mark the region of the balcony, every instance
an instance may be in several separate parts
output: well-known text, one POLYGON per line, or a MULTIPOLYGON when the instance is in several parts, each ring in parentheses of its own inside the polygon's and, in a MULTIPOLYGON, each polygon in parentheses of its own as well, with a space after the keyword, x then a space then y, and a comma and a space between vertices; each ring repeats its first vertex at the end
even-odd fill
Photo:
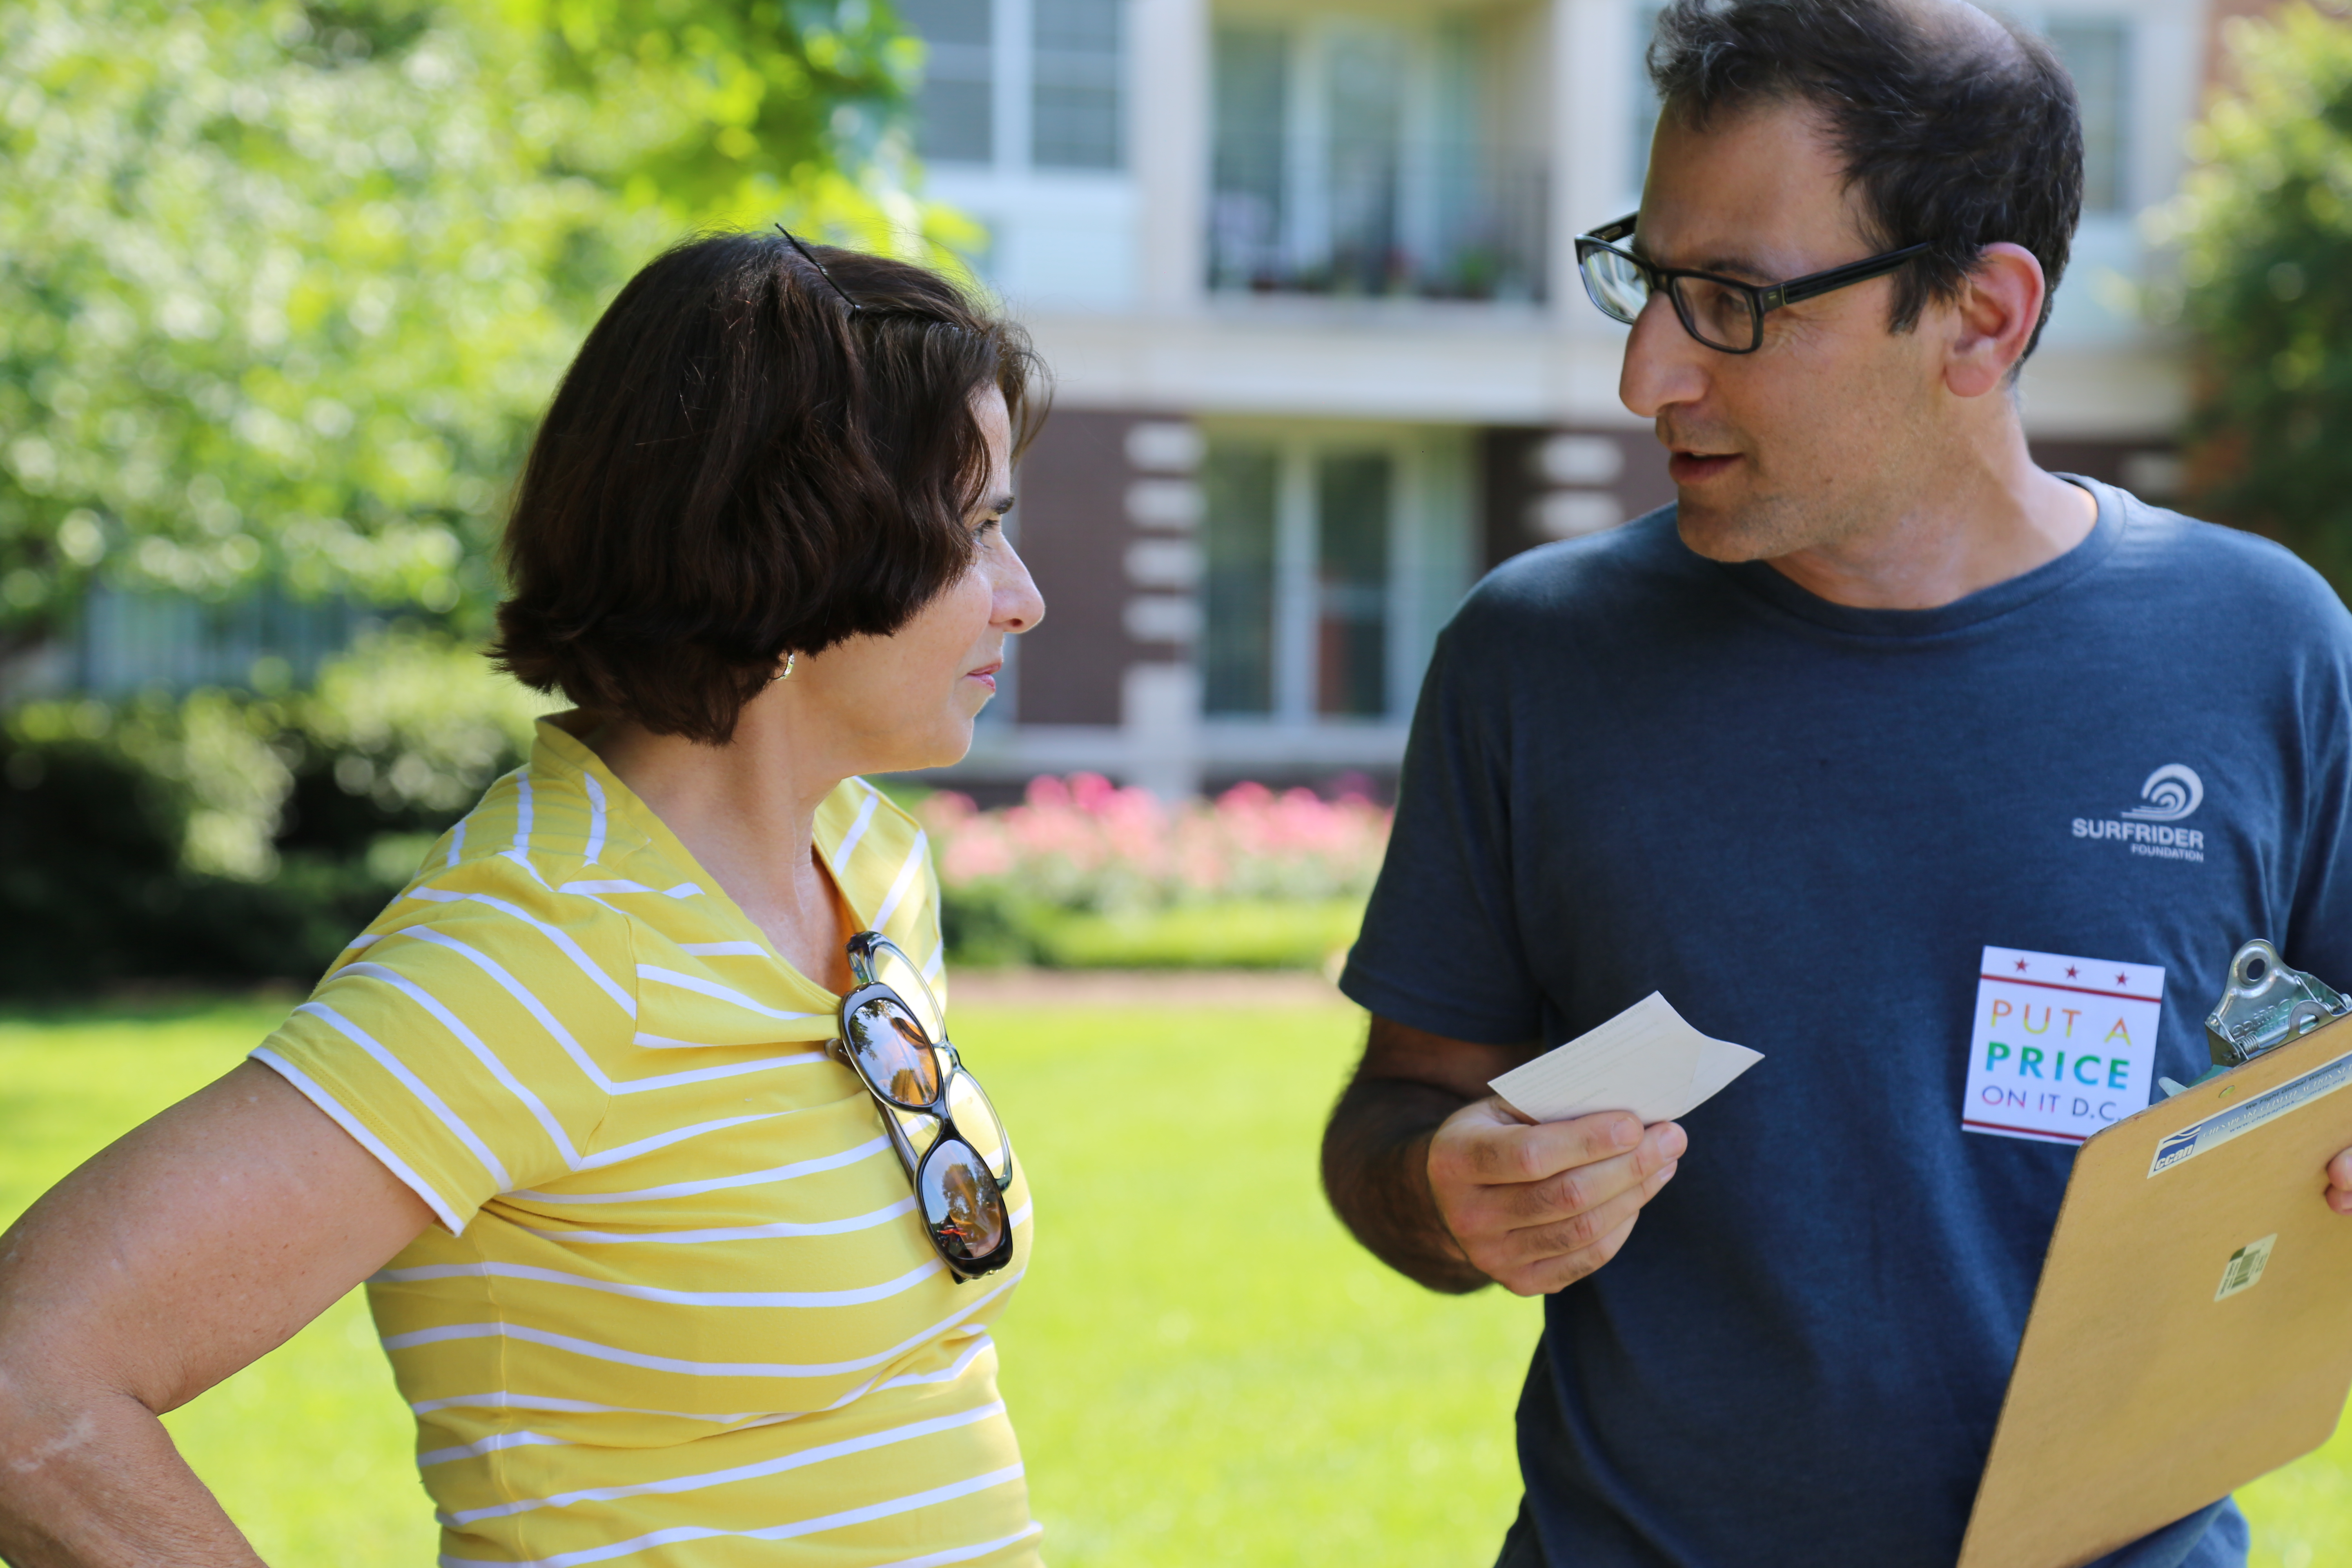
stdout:
POLYGON ((1541 29, 1536 7, 1501 3, 1469 8, 1405 10, 1386 18, 1309 10, 1286 17, 1235 6, 1221 17, 1214 34, 1211 182, 1204 235, 1209 288, 1217 292, 1537 302, 1545 294, 1548 180, 1538 91, 1524 63, 1541 29))
POLYGON ((1220 137, 1215 151, 1207 235, 1210 287, 1218 292, 1486 300, 1541 301, 1545 292, 1549 173, 1544 158, 1468 142, 1309 136, 1245 141, 1220 137))

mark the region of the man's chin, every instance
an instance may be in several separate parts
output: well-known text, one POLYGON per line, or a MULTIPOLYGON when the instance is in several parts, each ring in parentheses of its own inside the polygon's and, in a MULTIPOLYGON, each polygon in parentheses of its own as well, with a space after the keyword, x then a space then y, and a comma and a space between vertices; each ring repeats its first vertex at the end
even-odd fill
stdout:
POLYGON ((1676 519, 1678 532, 1683 543, 1695 553, 1710 560, 1728 563, 1758 560, 1775 553, 1769 529, 1760 527, 1747 510, 1703 500, 1696 502, 1686 494, 1678 495, 1676 519))

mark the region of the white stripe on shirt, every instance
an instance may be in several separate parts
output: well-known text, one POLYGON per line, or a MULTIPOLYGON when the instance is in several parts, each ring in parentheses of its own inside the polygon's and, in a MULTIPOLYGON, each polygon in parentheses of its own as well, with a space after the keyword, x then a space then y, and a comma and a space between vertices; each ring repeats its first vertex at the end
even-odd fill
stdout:
POLYGON ((799 1309, 862 1305, 898 1295, 944 1270, 945 1264, 936 1256, 903 1275, 876 1285, 834 1291, 688 1291, 607 1280, 531 1266, 487 1260, 379 1270, 367 1282, 394 1284, 453 1278, 508 1279, 572 1286, 640 1300, 689 1306, 799 1309))
POLYGON ((361 1144, 427 1205, 453 1235, 461 1234, 466 1226, 452 1206, 436 1191, 310 1078, 266 1046, 256 1048, 250 1055, 277 1072, 361 1144))
POLYGON ((913 888, 927 862, 927 835, 919 831, 907 857, 874 921, 875 929, 883 931, 903 900, 913 888))
POLYGON ((509 1517, 547 1507, 566 1507, 583 1501, 603 1502, 640 1496, 671 1494, 782 1474, 825 1460, 887 1447, 984 1421, 1004 1412, 1002 1400, 952 1415, 933 1417, 816 1447, 774 1458, 720 1470, 667 1478, 654 1481, 583 1489, 438 1515, 446 1528, 459 1528, 489 1518, 509 1517))
POLYGON ((923 1331, 885 1350, 846 1361, 826 1363, 717 1363, 654 1355, 506 1321, 452 1324, 383 1337, 381 1342, 388 1353, 425 1344, 470 1340, 505 1338, 608 1363, 698 1377, 778 1379, 816 1378, 862 1371, 885 1364, 952 1327, 1018 1282, 1022 1275, 1014 1275, 923 1331))
POLYGON ((849 1166, 882 1152, 888 1147, 887 1134, 878 1134, 867 1142, 848 1150, 758 1171, 620 1192, 581 1194, 562 1194, 536 1190, 521 1190, 512 1195, 536 1202, 562 1205, 595 1205, 647 1201, 686 1196, 791 1179, 849 1166))
POLYGON ((583 769, 580 774, 591 805, 590 829, 583 855, 583 864, 593 864, 598 861, 604 845, 606 834, 606 807, 604 793, 593 773, 583 769))
MULTIPOLYGON (((299 1005, 294 1011, 316 1016, 356 1045, 405 1087, 446 1128, 478 1158, 499 1192, 510 1187, 514 1182, 496 1155, 463 1120, 401 1059, 329 1005, 315 1000, 299 1005)), ((380 966, 355 963, 352 969, 375 969, 380 966)))
POLYGON ((777 1239, 848 1234, 882 1226, 916 1209, 916 1199, 910 1195, 879 1209, 857 1215, 823 1221, 782 1221, 740 1226, 712 1227, 694 1230, 601 1231, 529 1227, 532 1234, 568 1245, 689 1245, 755 1239, 777 1239))
MULTIPOLYGON (((618 1542, 530 1560, 475 1560, 443 1554, 437 1560, 442 1568, 571 1568, 678 1542, 722 1538, 763 1541, 787 1540, 865 1522, 966 1497, 1022 1478, 1025 1472, 1019 1463, 965 1480, 886 1501, 795 1522, 747 1531, 728 1531, 704 1526, 672 1527, 618 1542)), ((1022 1539, 1038 1527, 986 1545, 986 1551, 1022 1539)))

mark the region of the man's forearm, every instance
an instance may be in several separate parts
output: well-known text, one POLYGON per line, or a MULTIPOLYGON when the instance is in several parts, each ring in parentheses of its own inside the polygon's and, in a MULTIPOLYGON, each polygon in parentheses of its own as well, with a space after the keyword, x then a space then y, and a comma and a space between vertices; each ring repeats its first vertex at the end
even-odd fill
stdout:
POLYGON ((165 1563, 194 1568, 262 1568, 250 1546, 178 1454, 161 1423, 137 1401, 118 1394, 67 1403, 47 1390, 31 1389, 0 1364, 0 1560, 16 1568, 129 1568, 165 1563))
POLYGON ((1449 1293, 1466 1293, 1490 1283, 1489 1278, 1465 1259, 1445 1227, 1428 1184, 1427 1157, 1431 1135, 1466 1100, 1432 1085, 1360 1076, 1349 1086, 1334 1110, 1323 1144, 1322 1169, 1326 1190, 1334 1209, 1358 1240, 1390 1267, 1430 1289, 1449 1293))

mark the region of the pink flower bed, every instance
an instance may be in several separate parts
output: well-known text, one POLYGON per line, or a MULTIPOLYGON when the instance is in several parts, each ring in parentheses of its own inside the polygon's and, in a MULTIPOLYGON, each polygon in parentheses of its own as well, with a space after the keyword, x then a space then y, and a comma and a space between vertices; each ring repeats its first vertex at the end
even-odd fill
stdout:
POLYGON ((982 812, 963 795, 946 791, 929 797, 918 810, 933 841, 940 879, 949 889, 1001 883, 1059 907, 1116 910, 1227 899, 1297 900, 1360 897, 1369 892, 1386 845, 1391 813, 1354 792, 1327 801, 1302 788, 1276 793, 1259 784, 1241 784, 1212 801, 1194 800, 1172 807, 1142 788, 1121 788, 1097 774, 1081 773, 1064 779, 1043 775, 1030 782, 1024 805, 982 812))

